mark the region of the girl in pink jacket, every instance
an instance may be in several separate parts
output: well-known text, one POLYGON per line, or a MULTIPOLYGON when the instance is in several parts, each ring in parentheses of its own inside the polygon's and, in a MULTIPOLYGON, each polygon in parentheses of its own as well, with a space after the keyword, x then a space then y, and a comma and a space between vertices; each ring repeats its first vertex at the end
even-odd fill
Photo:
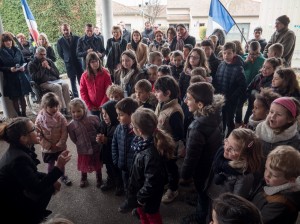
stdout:
MULTIPOLYGON (((42 108, 37 117, 35 123, 40 135, 40 144, 42 148, 42 153, 43 161, 48 164, 48 173, 54 168, 55 162, 60 154, 67 149, 66 141, 68 137, 67 126, 67 121, 66 119, 59 110, 59 100, 56 94, 49 92, 42 97, 41 106, 42 108)), ((70 186, 73 184, 64 173, 61 178, 61 180, 65 185, 70 186)))

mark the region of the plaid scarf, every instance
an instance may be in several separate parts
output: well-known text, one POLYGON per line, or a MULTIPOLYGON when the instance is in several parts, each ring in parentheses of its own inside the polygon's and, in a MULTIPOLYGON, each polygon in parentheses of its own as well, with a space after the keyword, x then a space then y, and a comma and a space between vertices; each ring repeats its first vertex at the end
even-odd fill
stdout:
POLYGON ((135 153, 141 152, 142 151, 149 147, 149 146, 153 144, 153 138, 151 137, 147 139, 143 139, 142 137, 138 136, 136 136, 133 140, 131 147, 135 153))

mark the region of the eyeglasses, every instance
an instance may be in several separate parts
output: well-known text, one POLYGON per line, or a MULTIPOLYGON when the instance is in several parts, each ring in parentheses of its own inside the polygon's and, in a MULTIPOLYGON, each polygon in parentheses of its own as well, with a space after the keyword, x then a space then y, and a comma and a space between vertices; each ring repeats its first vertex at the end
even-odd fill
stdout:
POLYGON ((229 146, 229 142, 227 138, 225 138, 224 141, 224 146, 225 144, 224 150, 226 150, 234 154, 235 154, 239 153, 239 150, 235 149, 230 145, 229 146))
POLYGON ((33 130, 28 131, 27 134, 29 134, 35 131, 36 131, 36 127, 34 125, 32 129, 33 130))
POLYGON ((191 56, 193 55, 189 56, 191 59, 196 59, 196 60, 201 58, 198 56, 191 56))

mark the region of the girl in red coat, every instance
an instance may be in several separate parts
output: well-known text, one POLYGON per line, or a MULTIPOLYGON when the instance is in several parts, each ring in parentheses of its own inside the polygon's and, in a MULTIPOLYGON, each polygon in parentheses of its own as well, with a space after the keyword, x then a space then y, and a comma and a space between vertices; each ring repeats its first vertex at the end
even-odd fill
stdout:
POLYGON ((80 93, 81 97, 85 102, 88 108, 93 115, 100 116, 100 108, 104 103, 108 101, 106 94, 106 89, 112 84, 111 80, 110 75, 106 69, 102 67, 102 63, 98 55, 94 52, 90 52, 86 57, 86 61, 87 69, 83 74, 80 81, 80 93))

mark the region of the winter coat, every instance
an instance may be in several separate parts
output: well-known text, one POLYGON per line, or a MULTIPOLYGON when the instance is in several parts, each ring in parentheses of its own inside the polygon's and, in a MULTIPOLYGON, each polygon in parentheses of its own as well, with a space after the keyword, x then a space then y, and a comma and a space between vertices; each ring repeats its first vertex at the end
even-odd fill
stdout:
POLYGON ((140 68, 143 68, 144 65, 147 64, 148 60, 148 46, 145 44, 141 42, 139 42, 138 46, 136 50, 136 52, 133 48, 131 44, 132 43, 128 43, 126 49, 127 50, 133 50, 135 52, 137 59, 138 65, 139 63, 140 68))
POLYGON ((222 62, 214 55, 216 54, 212 53, 210 57, 208 59, 209 68, 211 72, 210 73, 210 74, 214 80, 219 64, 222 62))
POLYGON ((136 153, 134 157, 134 162, 130 173, 129 184, 128 188, 129 200, 138 201, 143 204, 144 212, 150 214, 158 213, 159 209, 161 200, 164 190, 164 186, 167 175, 165 164, 165 159, 159 154, 157 149, 153 146, 150 146, 145 149, 141 151, 136 153))
POLYGON ((182 65, 181 65, 178 67, 177 67, 174 65, 172 65, 171 68, 171 70, 173 78, 175 78, 176 81, 179 82, 180 75, 183 71, 184 66, 182 65))
POLYGON ((148 29, 150 30, 145 29, 144 30, 141 34, 142 38, 142 42, 147 45, 149 46, 149 44, 153 41, 155 37, 153 29, 148 29))
POLYGON ((222 125, 221 110, 224 102, 224 98, 219 95, 215 95, 212 105, 205 106, 205 110, 209 113, 206 115, 194 115, 194 121, 189 125, 186 138, 186 155, 183 162, 181 170, 181 177, 186 180, 187 180, 193 177, 195 186, 198 192, 202 192, 205 182, 206 178, 208 177, 215 154, 222 144, 222 125))
POLYGON ((101 59, 101 60, 103 59, 105 55, 105 51, 104 44, 100 38, 94 35, 92 37, 88 37, 85 35, 78 40, 78 43, 76 51, 77 57, 82 57, 84 61, 84 65, 86 61, 85 60, 88 53, 87 52, 88 49, 93 49, 94 52, 100 53, 102 54, 101 59))
POLYGON ((48 114, 43 108, 39 113, 36 119, 35 124, 41 131, 40 136, 40 144, 42 147, 42 151, 45 153, 53 153, 65 150, 67 147, 66 142, 68 137, 67 126, 67 121, 66 119, 59 111, 52 116, 48 114), (56 146, 60 148, 54 150, 50 147, 52 147, 56 146))
POLYGON ((125 39, 121 39, 117 41, 113 38, 109 38, 107 41, 106 50, 107 60, 106 67, 111 70, 113 70, 117 68, 116 66, 121 63, 121 54, 126 50, 127 42, 125 39), (115 44, 118 43, 117 48, 116 50, 115 48, 115 44))
POLYGON ((47 60, 48 63, 51 68, 49 69, 43 67, 42 64, 41 60, 36 57, 35 56, 34 60, 29 63, 28 69, 33 81, 34 81, 39 85, 48 81, 52 81, 60 79, 59 75, 60 75, 58 70, 53 61, 47 58, 44 60, 47 60))
POLYGON ((218 151, 215 157, 210 174, 209 175, 206 188, 206 192, 210 199, 214 199, 218 197, 223 193, 229 192, 248 199, 252 194, 253 190, 256 189, 255 183, 257 183, 254 174, 247 172, 243 173, 236 169, 235 174, 223 170, 223 172, 216 172, 215 167, 219 164, 216 164, 217 160, 215 159, 218 157, 223 157, 224 151, 223 145, 218 151), (220 181, 220 174, 222 177, 222 181, 220 181))
POLYGON ((264 50, 264 57, 267 58, 267 56, 268 50, 271 45, 275 43, 280 43, 282 44, 284 49, 282 57, 285 59, 287 66, 287 67, 291 66, 291 62, 293 55, 295 47, 296 40, 296 36, 294 32, 286 27, 286 28, 283 29, 279 31, 275 31, 272 35, 269 41, 264 50))
MULTIPOLYGON (((147 74, 142 70, 137 70, 135 74, 132 75, 132 76, 126 85, 124 91, 128 92, 127 93, 127 96, 129 96, 134 93, 134 87, 137 82, 142 79, 146 79, 147 74)), ((114 76, 114 83, 118 85, 121 85, 121 78, 122 70, 124 69, 119 69, 121 70, 117 70, 114 76)))
MULTIPOLYGON (((184 45, 189 44, 191 44, 194 48, 196 44, 196 40, 195 37, 189 35, 184 41, 184 45)), ((174 51, 176 50, 177 38, 175 37, 172 42, 170 46, 168 47, 172 50, 170 51, 174 51)), ((181 50, 182 52, 182 49, 178 49, 181 50)))
MULTIPOLYGON (((281 186, 269 187, 262 187, 258 193, 254 197, 251 202, 258 208, 261 213, 263 220, 264 224, 295 224, 300 210, 300 190, 298 185, 298 189, 292 189, 278 190, 281 186), (269 189, 267 188, 278 188, 275 194, 267 194, 263 188, 269 189)), ((289 184, 284 184, 287 185, 289 184)))
POLYGON ((10 50, 4 47, 0 49, 0 69, 3 73, 3 94, 5 97, 9 97, 10 99, 17 98, 22 96, 27 95, 31 92, 31 87, 29 82, 25 74, 25 72, 17 71, 19 72, 11 72, 11 68, 16 66, 16 64, 23 65, 24 61, 21 51, 15 47, 12 47, 10 50))
POLYGON ((152 40, 154 41, 149 45, 149 52, 152 52, 157 51, 161 52, 161 50, 163 47, 167 47, 170 45, 164 40, 162 40, 159 44, 156 40, 152 40))
POLYGON ((117 119, 117 115, 116 111, 115 106, 117 102, 115 101, 109 101, 104 104, 103 104, 101 108, 104 109, 110 118, 111 123, 107 125, 103 119, 100 124, 100 129, 99 133, 104 134, 105 137, 107 137, 107 142, 104 144, 100 144, 101 152, 101 157, 104 164, 113 164, 112 159, 112 141, 115 130, 119 122, 117 119))
POLYGON ((140 108, 147 108, 153 110, 154 112, 158 103, 158 101, 154 94, 155 93, 150 92, 150 97, 144 102, 142 102, 136 99, 136 96, 135 94, 132 94, 131 97, 132 98, 136 100, 137 100, 138 103, 140 108))
POLYGON ((83 73, 80 82, 80 93, 81 97, 85 102, 89 110, 94 110, 92 109, 98 108, 108 101, 108 97, 106 95, 106 89, 112 84, 110 76, 106 69, 102 68, 102 71, 98 71, 98 72, 95 77, 89 78, 88 76, 88 72, 86 71, 83 73))
POLYGON ((251 96, 255 97, 255 94, 260 92, 261 88, 270 88, 272 83, 273 75, 273 74, 269 76, 264 76, 261 74, 257 74, 259 75, 256 75, 252 81, 251 81, 246 90, 246 93, 248 97, 251 96))
POLYGON ((226 104, 229 103, 236 102, 241 96, 245 94, 246 86, 246 82, 244 72, 244 67, 243 69, 244 64, 243 60, 240 56, 236 55, 233 60, 234 61, 230 64, 226 63, 225 61, 221 62, 221 63, 218 67, 215 78, 213 80, 213 86, 215 87, 216 93, 222 94, 225 96, 226 104))
POLYGON ((97 152, 99 152, 100 148, 99 144, 96 141, 96 136, 99 130, 100 126, 100 124, 99 117, 94 115, 86 114, 81 119, 77 120, 73 120, 68 124, 67 128, 70 138, 75 144, 77 149, 77 153, 80 155, 92 155, 96 153, 97 152))
POLYGON ((115 130, 112 142, 112 154, 113 164, 120 169, 124 171, 130 171, 133 164, 134 151, 131 148, 131 144, 133 139, 135 135, 132 129, 127 125, 123 125, 119 124, 115 130))
MULTIPOLYGON (((265 59, 261 53, 253 62, 249 61, 245 62, 244 68, 246 81, 247 87, 259 72, 262 67, 265 60, 265 59)), ((248 56, 248 54, 245 54, 243 57, 244 60, 246 60, 248 56)))
POLYGON ((128 44, 131 40, 131 32, 126 29, 124 29, 123 32, 122 39, 126 40, 126 41, 128 44))
POLYGON ((70 77, 75 74, 79 74, 81 76, 82 72, 83 74, 82 60, 76 55, 76 51, 78 43, 80 37, 75 35, 71 35, 70 44, 69 42, 65 37, 61 37, 57 42, 57 51, 62 60, 64 61, 67 72, 69 76, 70 77))
POLYGON ((50 199, 54 192, 54 184, 60 177, 63 173, 59 168, 55 167, 47 174, 38 171, 37 165, 41 162, 37 158, 34 148, 29 148, 19 145, 10 145, 8 149, 0 159, 0 195, 1 201, 0 206, 1 222, 6 223, 39 223, 42 214, 46 208, 50 199))
POLYGON ((268 124, 267 120, 266 120, 257 125, 255 132, 261 140, 262 142, 264 156, 267 156, 271 150, 272 151, 275 147, 282 145, 288 145, 293 147, 299 151, 300 149, 300 135, 297 128, 297 122, 296 122, 291 126, 279 134, 275 134, 273 128, 272 130, 268 124))
POLYGON ((186 94, 187 90, 190 85, 190 83, 191 75, 186 73, 183 71, 180 75, 178 83, 179 84, 180 94, 180 98, 183 102, 184 98, 185 95, 186 97, 186 94))

